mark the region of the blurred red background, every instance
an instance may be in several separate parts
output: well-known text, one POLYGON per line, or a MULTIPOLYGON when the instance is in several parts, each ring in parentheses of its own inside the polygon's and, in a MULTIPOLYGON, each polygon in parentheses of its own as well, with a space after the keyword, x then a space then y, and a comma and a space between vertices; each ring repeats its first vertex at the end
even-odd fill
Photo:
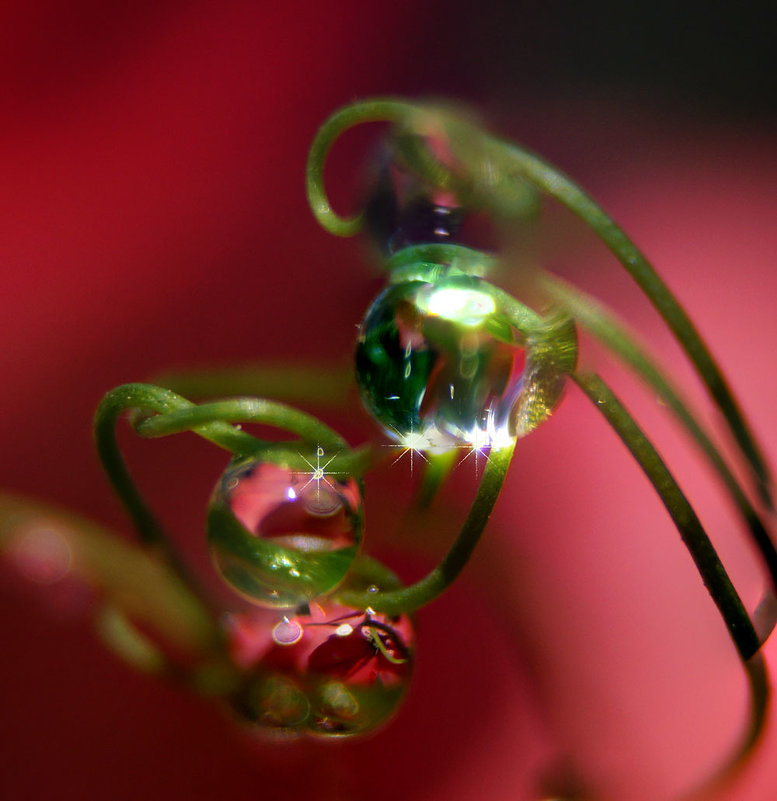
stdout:
MULTIPOLYGON (((548 11, 470 16, 465 4, 302 2, 279 11, 261 3, 198 1, 133 4, 10 2, 0 7, 0 269, 3 280, 2 348, 5 389, 0 431, 2 487, 47 499, 129 532, 91 449, 91 414, 104 391, 174 366, 255 361, 343 362, 353 347, 353 329, 379 285, 361 247, 318 230, 305 204, 303 174, 307 148, 318 124, 338 105, 372 94, 449 95, 479 103, 505 131, 558 162, 591 189, 634 236, 690 310, 728 372, 773 460, 775 371, 769 368, 777 333, 773 311, 777 150, 758 92, 740 92, 751 103, 740 109, 723 83, 689 114, 684 95, 664 92, 673 75, 651 86, 631 62, 635 92, 609 82, 579 53, 589 70, 574 74, 575 48, 559 57, 548 11)), ((449 594, 421 614, 418 678, 402 714, 389 729, 362 743, 281 750, 249 744, 215 708, 130 672, 102 649, 84 619, 66 620, 45 599, 11 583, 0 589, 1 642, 0 791, 7 798, 317 798, 535 799, 539 779, 562 753, 602 798, 658 799, 694 784, 732 747, 745 717, 744 683, 726 634, 661 509, 623 451, 577 395, 571 393, 555 419, 518 446, 517 459, 487 542, 465 577, 449 594)), ((203 505, 226 459, 202 442, 129 443, 131 457, 163 518, 201 550, 203 505)), ((543 232, 547 262, 613 302, 673 362, 678 353, 636 291, 578 225, 557 214, 543 232)), ((761 583, 740 541, 726 537, 731 514, 692 455, 675 449, 675 434, 634 394, 686 485, 698 498, 751 607, 761 583)), ((777 785, 771 735, 739 783, 720 797, 745 801, 771 800, 777 785)), ((368 502, 368 534, 384 544, 396 525, 396 501, 378 484, 368 502)), ((359 136, 333 155, 332 178, 344 206, 358 183, 359 136)), ((441 542, 414 545, 401 537, 394 553, 410 572, 422 570, 441 542)), ((346 410, 327 417, 356 440, 373 434, 365 416, 346 410)))

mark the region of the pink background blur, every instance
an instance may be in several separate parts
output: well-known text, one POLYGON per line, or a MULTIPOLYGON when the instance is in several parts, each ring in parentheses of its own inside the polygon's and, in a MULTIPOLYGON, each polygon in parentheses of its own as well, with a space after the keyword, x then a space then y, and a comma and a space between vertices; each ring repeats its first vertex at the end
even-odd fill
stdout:
MULTIPOLYGON (((338 105, 373 94, 450 95, 474 102, 505 132, 560 164, 593 192, 633 236, 682 299, 723 364, 774 463, 777 452, 774 298, 777 294, 777 145, 755 94, 747 115, 722 102, 690 111, 679 94, 661 93, 672 78, 644 93, 551 69, 554 24, 544 12, 467 17, 464 3, 299 2, 275 11, 265 3, 168 2, 129 4, 6 2, 0 8, 0 248, 3 392, 1 486, 50 500, 130 532, 92 453, 90 426, 94 408, 105 390, 173 366, 291 359, 341 363, 353 348, 354 327, 380 283, 358 243, 335 240, 317 227, 306 207, 303 180, 306 151, 318 124, 338 105)), ((297 799, 533 799, 562 754, 602 799, 658 801, 695 784, 733 747, 744 720, 745 686, 726 633, 663 512, 620 446, 578 395, 572 391, 553 421, 520 444, 508 485, 483 548, 459 585, 420 615, 418 671, 412 693, 394 726, 362 743, 280 750, 252 745, 212 706, 132 673, 102 648, 85 620, 11 580, 0 587, 0 797, 16 799, 297 799)), ((204 443, 182 438, 162 443, 128 443, 128 452, 162 517, 200 552, 205 500, 226 459, 204 443)), ((608 299, 674 364, 680 357, 645 302, 579 225, 555 213, 540 242, 547 264, 608 299)), ((751 609, 763 583, 714 484, 647 399, 626 382, 623 387, 700 508, 751 609)), ((440 516, 436 541, 415 544, 397 528, 395 489, 406 476, 394 473, 369 496, 367 537, 413 576, 444 546, 459 508, 440 516)), ((771 801, 777 788, 776 736, 771 730, 752 764, 721 799, 771 801)), ((353 201, 364 138, 355 137, 334 155, 331 173, 340 205, 353 201)), ((326 416, 355 442, 375 434, 364 413, 347 410, 326 416)), ((608 370, 591 347, 584 363, 608 370)), ((699 398, 688 371, 679 364, 679 376, 699 398)))

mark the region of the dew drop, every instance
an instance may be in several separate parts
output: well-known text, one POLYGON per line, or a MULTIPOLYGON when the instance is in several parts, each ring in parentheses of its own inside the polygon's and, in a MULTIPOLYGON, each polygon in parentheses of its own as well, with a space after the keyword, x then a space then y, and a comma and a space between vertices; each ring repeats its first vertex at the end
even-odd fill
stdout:
MULTIPOLYGON (((360 547, 362 524, 362 499, 358 483, 350 476, 326 474, 326 468, 312 467, 306 471, 256 459, 243 459, 232 463, 221 478, 212 497, 208 515, 208 539, 214 564, 226 583, 245 598, 259 605, 275 607, 296 607, 334 589, 344 578, 360 547)), ((308 458, 308 464, 316 465, 316 457, 308 458)))

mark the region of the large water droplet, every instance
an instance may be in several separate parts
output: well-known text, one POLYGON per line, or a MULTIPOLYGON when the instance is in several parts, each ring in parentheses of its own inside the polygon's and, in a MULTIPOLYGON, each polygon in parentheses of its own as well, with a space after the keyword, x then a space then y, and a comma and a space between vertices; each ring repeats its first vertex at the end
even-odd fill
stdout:
POLYGON ((240 631, 239 653, 241 666, 256 676, 242 710, 257 725, 276 734, 306 734, 321 737, 344 737, 368 733, 383 724, 393 715, 405 694, 412 674, 412 651, 414 636, 409 618, 404 615, 392 617, 378 613, 349 609, 329 602, 314 602, 306 612, 279 619, 268 611, 256 610, 236 615, 227 635, 240 631), (291 627, 295 633, 295 638, 268 636, 268 632, 276 632, 280 626, 284 633, 291 627), (256 647, 246 647, 247 638, 256 640, 256 647))
POLYGON ((388 433, 402 444, 421 451, 463 446, 486 448, 503 445, 516 436, 510 415, 521 394, 525 364, 525 339, 500 310, 487 284, 476 276, 446 275, 434 281, 415 280, 392 284, 379 295, 369 309, 362 324, 356 352, 356 370, 363 400, 370 413, 384 425, 388 433))

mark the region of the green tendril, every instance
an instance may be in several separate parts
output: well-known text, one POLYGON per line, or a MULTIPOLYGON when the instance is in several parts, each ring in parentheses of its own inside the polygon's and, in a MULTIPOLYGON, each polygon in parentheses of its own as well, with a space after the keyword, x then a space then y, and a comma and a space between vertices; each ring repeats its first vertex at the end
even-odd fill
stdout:
POLYGON ((335 594, 336 599, 346 606, 362 609, 370 608, 377 612, 389 614, 398 614, 411 612, 424 606, 444 592, 458 576, 468 561, 487 523, 503 485, 514 450, 514 443, 508 447, 492 451, 487 462, 476 496, 458 536, 449 550, 437 566, 425 577, 416 583, 407 587, 390 591, 368 592, 344 589, 335 594))
POLYGON ((750 699, 749 723, 741 743, 734 755, 701 789, 703 793, 722 783, 730 780, 751 755, 764 730, 767 717, 770 688, 762 657, 759 651, 761 642, 745 607, 697 516, 656 450, 618 399, 598 376, 577 374, 571 377, 605 418, 629 450, 653 486, 673 521, 712 599, 719 611, 742 661, 747 676, 750 699))
POLYGON ((725 419, 740 449, 750 465, 757 479, 759 494, 770 510, 773 504, 770 488, 771 476, 761 452, 722 372, 688 315, 646 258, 616 223, 585 193, 565 175, 536 156, 511 144, 504 144, 514 170, 562 203, 585 222, 601 239, 635 281, 662 317, 686 353, 725 419))
POLYGON ((142 543, 160 549, 181 577, 199 593, 199 588, 187 569, 172 541, 148 506, 126 466, 116 439, 116 425, 123 412, 135 412, 133 427, 138 435, 149 438, 191 431, 237 456, 261 456, 276 461, 305 460, 299 449, 295 453, 289 443, 270 443, 262 441, 233 425, 237 422, 251 422, 265 424, 290 431, 302 437, 298 447, 325 448, 336 453, 338 469, 352 468, 357 477, 370 465, 372 455, 369 449, 351 451, 339 435, 312 416, 281 403, 254 398, 241 398, 216 402, 199 406, 167 389, 147 384, 126 384, 106 394, 96 413, 94 429, 97 450, 105 471, 137 530, 142 543))
POLYGON ((655 489, 679 532, 709 593, 719 610, 742 659, 747 660, 758 650, 761 644, 746 609, 695 512, 654 447, 619 400, 598 375, 574 374, 572 378, 605 418, 629 450, 655 489))
POLYGON ((746 525, 751 538, 760 552, 768 568, 773 586, 777 589, 777 551, 765 525, 709 436, 677 389, 666 379, 659 366, 639 343, 626 326, 600 304, 580 290, 553 276, 544 274, 543 282, 551 297, 564 308, 582 325, 638 375, 667 405, 692 438, 713 467, 727 490, 746 525))
POLYGON ((423 108, 406 102, 389 99, 374 99, 342 108, 329 117, 319 129, 310 148, 306 172, 307 194, 310 207, 314 215, 323 228, 336 236, 349 237, 361 231, 363 220, 361 213, 351 217, 341 217, 331 206, 324 185, 324 168, 329 151, 337 138, 350 128, 369 122, 381 122, 398 123, 427 113, 423 108))
POLYGON ((374 100, 354 104, 338 111, 325 123, 313 144, 308 166, 308 185, 311 208, 323 227, 339 235, 352 235, 360 229, 361 217, 345 219, 333 213, 323 190, 323 166, 328 149, 341 132, 363 122, 379 120, 402 124, 394 139, 404 162, 430 185, 457 192, 464 201, 476 207, 490 208, 497 215, 520 216, 521 212, 511 208, 511 196, 526 182, 562 203, 589 226, 616 257, 660 314, 687 355, 721 413, 752 470, 761 499, 770 510, 774 508, 769 469, 725 377, 686 312, 645 257, 627 235, 597 203, 560 170, 518 145, 492 137, 469 120, 450 110, 391 100, 374 100), (429 122, 432 118, 437 135, 444 135, 456 159, 455 167, 446 166, 423 142, 423 137, 431 134, 429 122))
MULTIPOLYGON (((255 398, 238 398, 187 407, 140 420, 134 426, 138 434, 147 437, 158 437, 193 430, 199 433, 205 427, 225 423, 249 423, 265 424, 297 434, 305 441, 318 445, 329 451, 344 450, 348 446, 340 436, 313 416, 278 402, 255 398)), ((226 442, 231 446, 244 441, 240 439, 226 442)), ((237 452, 234 447, 228 447, 233 453, 237 452)), ((252 442, 251 450, 257 450, 252 442)))

